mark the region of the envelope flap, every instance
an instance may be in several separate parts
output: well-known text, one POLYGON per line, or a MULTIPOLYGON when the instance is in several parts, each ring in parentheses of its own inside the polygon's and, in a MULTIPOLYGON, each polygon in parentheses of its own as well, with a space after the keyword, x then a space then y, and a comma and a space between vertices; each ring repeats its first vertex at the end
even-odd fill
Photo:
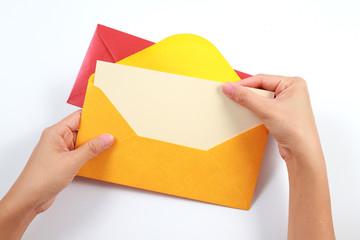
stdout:
POLYGON ((252 76, 252 75, 242 72, 238 71, 239 70, 234 70, 236 73, 240 78, 241 80, 242 78, 242 80, 252 76))
POLYGON ((177 34, 169 37, 147 48, 124 59, 118 62, 120 64, 142 68, 164 72, 187 76, 221 82, 238 81, 240 78, 221 54, 214 45, 205 39, 199 36, 190 34, 177 34))
POLYGON ((113 57, 113 62, 118 61, 122 59, 154 44, 154 43, 144 39, 128 34, 124 32, 113 29, 99 24, 97 28, 97 32, 109 51, 113 57))
POLYGON ((85 99, 84 106, 85 112, 83 110, 80 124, 79 131, 76 143, 76 147, 77 147, 96 136, 100 135, 104 133, 108 133, 112 134, 115 138, 115 142, 120 142, 132 136, 136 136, 136 134, 109 100, 101 90, 95 86, 93 84, 94 75, 92 75, 89 80, 87 91, 87 96, 85 99), (111 129, 111 132, 108 131, 111 129))
POLYGON ((67 102, 82 107, 83 105, 88 80, 90 76, 94 73, 97 59, 98 60, 110 62, 116 62, 109 50, 100 36, 98 32, 100 25, 99 25, 94 34, 89 47, 87 51, 79 72, 76 79, 73 87, 71 93, 67 102))
POLYGON ((207 151, 215 158, 220 167, 227 175, 232 183, 238 191, 242 193, 243 198, 247 199, 246 204, 246 209, 250 208, 251 201, 255 187, 257 178, 261 163, 262 158, 266 143, 268 130, 266 129, 264 125, 260 125, 249 130, 207 151))

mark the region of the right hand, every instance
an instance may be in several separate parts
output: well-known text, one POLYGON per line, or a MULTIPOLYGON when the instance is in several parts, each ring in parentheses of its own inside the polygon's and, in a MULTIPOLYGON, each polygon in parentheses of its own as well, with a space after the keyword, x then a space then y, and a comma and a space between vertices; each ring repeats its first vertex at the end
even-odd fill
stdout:
POLYGON ((298 155, 310 154, 319 153, 319 148, 322 153, 319 138, 312 110, 306 83, 302 78, 296 77, 286 77, 260 74, 234 83, 230 82, 223 85, 223 91, 228 97, 252 111, 261 119, 266 127, 277 141, 280 154, 286 162, 291 159, 300 157, 298 155), (269 99, 256 94, 244 87, 259 88, 275 92, 275 99, 269 99))

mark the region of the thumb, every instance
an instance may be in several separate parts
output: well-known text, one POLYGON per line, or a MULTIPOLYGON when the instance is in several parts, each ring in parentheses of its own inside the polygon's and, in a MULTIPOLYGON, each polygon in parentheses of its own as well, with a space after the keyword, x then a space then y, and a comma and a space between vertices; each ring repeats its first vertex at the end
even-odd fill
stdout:
POLYGON ((256 114, 259 118, 262 118, 266 116, 269 108, 269 99, 265 98, 266 97, 261 96, 245 87, 244 87, 239 84, 232 82, 228 82, 223 85, 222 90, 224 94, 236 102, 240 104, 256 114))
POLYGON ((114 137, 110 134, 103 134, 88 141, 75 150, 71 152, 72 156, 72 158, 82 166, 84 164, 88 161, 98 156, 99 155, 112 145, 114 141, 114 137))

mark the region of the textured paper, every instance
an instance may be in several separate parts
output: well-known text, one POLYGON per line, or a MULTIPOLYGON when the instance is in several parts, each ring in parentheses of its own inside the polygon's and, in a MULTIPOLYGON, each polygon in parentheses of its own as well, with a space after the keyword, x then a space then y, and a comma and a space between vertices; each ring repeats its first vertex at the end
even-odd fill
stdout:
MULTIPOLYGON (((137 135, 184 146, 207 150, 248 130, 261 124, 261 121, 255 114, 226 97, 221 91, 222 83, 196 78, 127 66, 98 61, 95 74, 94 85, 100 88, 124 118, 137 135)), ((273 92, 256 89, 251 89, 263 96, 273 98, 273 92)))

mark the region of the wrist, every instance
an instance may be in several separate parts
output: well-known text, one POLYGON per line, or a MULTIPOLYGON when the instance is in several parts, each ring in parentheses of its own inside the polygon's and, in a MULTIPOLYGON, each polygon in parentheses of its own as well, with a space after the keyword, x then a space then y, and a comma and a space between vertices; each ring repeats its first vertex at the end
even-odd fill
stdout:
POLYGON ((315 128, 314 130, 308 131, 302 130, 304 131, 297 131, 289 133, 290 137, 286 139, 283 144, 279 144, 279 147, 284 149, 284 159, 286 162, 291 161, 309 161, 313 162, 319 160, 324 159, 320 140, 319 136, 315 128))
POLYGON ((37 214, 36 209, 31 206, 31 204, 28 204, 25 199, 22 199, 10 193, 6 194, 4 198, 0 200, 0 208, 2 213, 1 218, 4 214, 6 218, 10 218, 12 219, 18 217, 20 217, 25 220, 30 222, 35 218, 37 214))
POLYGON ((21 239, 21 238, 28 226, 32 221, 36 217, 37 213, 35 209, 31 207, 31 204, 26 203, 26 199, 22 199, 17 196, 10 190, 8 194, 5 195, 3 199, 0 200, 0 239, 21 239))
POLYGON ((327 178, 326 169, 325 159, 320 144, 317 146, 314 145, 310 146, 301 148, 301 151, 294 151, 291 155, 286 161, 288 173, 290 184, 296 181, 300 178, 306 178, 310 181, 316 181, 321 179, 319 178, 327 178))
POLYGON ((0 239, 8 239, 10 240, 21 239, 21 238, 28 226, 36 216, 37 214, 35 210, 27 206, 17 199, 14 198, 10 195, 6 195, 0 202, 0 239))

